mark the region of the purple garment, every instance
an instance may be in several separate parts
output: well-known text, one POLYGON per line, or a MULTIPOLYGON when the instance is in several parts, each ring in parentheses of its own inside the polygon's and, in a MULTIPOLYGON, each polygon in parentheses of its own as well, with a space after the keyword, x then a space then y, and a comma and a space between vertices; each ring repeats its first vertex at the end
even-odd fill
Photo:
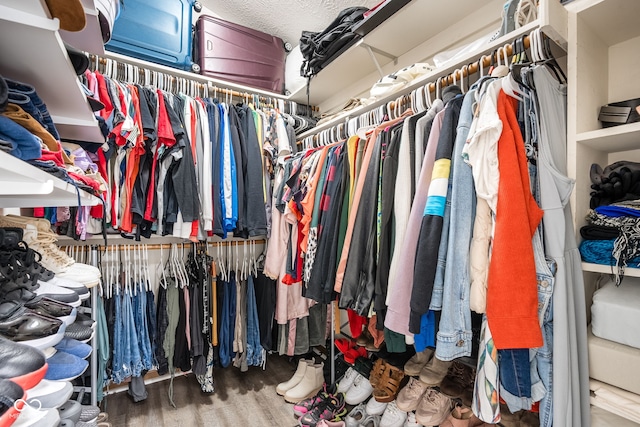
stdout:
POLYGON ((93 173, 98 173, 98 167, 92 160, 84 149, 78 148, 72 152, 73 157, 75 165, 84 171, 90 171, 93 173))

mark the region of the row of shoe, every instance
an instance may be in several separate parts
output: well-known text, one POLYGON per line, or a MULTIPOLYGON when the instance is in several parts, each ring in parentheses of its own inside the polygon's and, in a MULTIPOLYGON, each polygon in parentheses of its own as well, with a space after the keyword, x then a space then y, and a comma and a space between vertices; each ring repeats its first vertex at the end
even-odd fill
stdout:
POLYGON ((0 335, 17 342, 21 342, 40 349, 44 349, 57 345, 66 335, 72 338, 86 339, 88 330, 86 321, 75 323, 78 316, 77 309, 81 301, 91 296, 85 284, 66 279, 60 279, 38 261, 42 258, 23 241, 23 230, 19 228, 0 228, 0 335))
MULTIPOLYGON (((70 399, 74 391, 70 375, 71 368, 50 363, 54 357, 47 359, 44 352, 32 347, 0 338, 0 426, 5 427, 13 426, 22 427, 55 427, 59 426, 70 427, 110 427, 110 423, 104 423, 106 417, 96 406, 84 405, 70 399), (48 379, 52 372, 54 377, 67 377, 67 379, 54 380, 48 379)), ((85 344, 64 341, 62 348, 76 354, 76 358, 81 359, 91 354, 91 348, 85 344)), ((72 354, 57 350, 55 354, 72 354)))

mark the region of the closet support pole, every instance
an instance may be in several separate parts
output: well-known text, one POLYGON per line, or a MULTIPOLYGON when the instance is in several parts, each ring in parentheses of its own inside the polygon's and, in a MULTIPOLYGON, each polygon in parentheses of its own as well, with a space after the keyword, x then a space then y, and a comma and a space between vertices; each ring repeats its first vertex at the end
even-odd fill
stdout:
MULTIPOLYGON (((96 384, 98 376, 98 352, 97 347, 98 337, 94 332, 94 336, 91 341, 92 352, 91 353, 91 382, 90 386, 91 392, 91 405, 97 406, 97 390, 98 384, 96 384)), ((97 322, 97 315, 96 308, 98 304, 98 294, 99 286, 96 286, 91 289, 91 315, 94 322, 97 322)), ((92 266, 98 267, 98 247, 95 245, 91 245, 90 262, 92 266)))
POLYGON ((330 305, 331 307, 331 341, 330 345, 331 349, 330 355, 331 359, 331 384, 335 384, 336 379, 335 376, 335 318, 335 311, 334 309, 335 305, 333 300, 330 305))

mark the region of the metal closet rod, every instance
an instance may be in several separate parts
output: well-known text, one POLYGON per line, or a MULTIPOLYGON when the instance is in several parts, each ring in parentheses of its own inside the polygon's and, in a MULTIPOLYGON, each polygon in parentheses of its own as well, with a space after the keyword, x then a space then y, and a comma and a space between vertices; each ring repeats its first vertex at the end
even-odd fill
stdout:
MULTIPOLYGON (((100 251, 105 251, 108 247, 110 251, 114 245, 118 251, 125 250, 127 246, 131 247, 144 246, 149 250, 171 249, 173 244, 146 244, 137 242, 132 244, 120 243, 112 245, 74 245, 60 246, 61 249, 65 249, 68 247, 73 247, 90 248, 95 246, 100 251)), ((223 241, 192 242, 173 243, 182 246, 190 246, 191 244, 202 245, 226 246, 233 245, 244 245, 250 243, 262 244, 266 243, 266 239, 258 239, 254 240, 223 241)), ((82 249, 88 251, 91 249, 82 249)))
MULTIPOLYGON (((254 94, 247 92, 241 92, 226 88, 220 87, 209 82, 205 83, 185 77, 179 77, 163 72, 156 72, 161 74, 166 78, 170 79, 175 85, 180 79, 192 82, 196 85, 199 90, 203 91, 205 87, 210 91, 218 91, 228 95, 243 99, 256 96, 259 98, 260 102, 272 107, 276 107, 274 100, 281 100, 288 103, 293 102, 283 98, 254 94)), ((97 68, 97 66, 91 67, 95 64, 107 65, 107 59, 94 54, 89 54, 90 60, 90 68, 97 68)), ((155 72, 153 70, 135 65, 137 67, 139 75, 143 76, 147 73, 155 72)), ((115 64, 132 65, 125 62, 113 59, 109 59, 115 64)), ((310 107, 314 111, 320 111, 316 106, 306 106, 301 104, 300 107, 310 107)))

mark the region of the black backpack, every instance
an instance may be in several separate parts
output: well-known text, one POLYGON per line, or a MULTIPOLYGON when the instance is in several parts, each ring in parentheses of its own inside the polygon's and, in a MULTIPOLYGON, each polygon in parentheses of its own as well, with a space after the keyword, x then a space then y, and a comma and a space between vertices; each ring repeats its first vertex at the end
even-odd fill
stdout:
POLYGON ((363 14, 369 9, 362 7, 351 7, 341 11, 331 24, 327 28, 321 32, 317 32, 303 31, 300 40, 300 49, 303 56, 303 61, 300 73, 303 76, 308 78, 316 74, 332 61, 334 56, 358 37, 353 31, 357 24, 363 20, 363 14))

